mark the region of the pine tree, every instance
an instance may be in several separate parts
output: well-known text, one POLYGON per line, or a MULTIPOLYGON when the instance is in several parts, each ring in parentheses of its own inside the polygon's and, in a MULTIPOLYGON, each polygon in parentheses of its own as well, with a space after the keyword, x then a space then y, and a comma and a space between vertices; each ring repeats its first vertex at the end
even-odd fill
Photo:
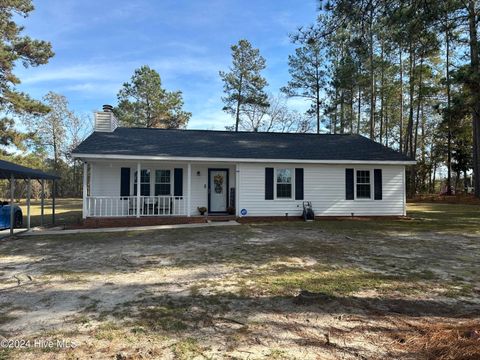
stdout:
POLYGON ((134 126, 152 128, 178 128, 185 127, 191 117, 191 113, 184 111, 183 106, 184 104, 181 91, 177 91, 169 92, 162 87, 161 78, 157 71, 145 65, 135 70, 134 74, 129 82, 124 83, 122 89, 117 93, 118 105, 114 109, 114 113, 124 126, 134 126))
POLYGON ((221 98, 225 105, 223 110, 235 117, 235 131, 238 131, 242 115, 245 111, 247 106, 268 107, 268 98, 263 88, 268 85, 266 79, 261 75, 261 71, 265 69, 266 65, 266 61, 260 54, 259 49, 254 48, 248 40, 241 40, 231 47, 232 53, 232 65, 228 72, 220 71, 219 74, 224 84, 224 90, 225 96, 221 98))
POLYGON ((15 64, 22 63, 24 67, 44 65, 54 55, 49 42, 34 39, 22 34, 24 27, 15 23, 15 17, 21 17, 26 18, 34 9, 30 0, 10 0, 1 2, 0 9, 0 113, 11 115, 0 118, 0 145, 7 146, 11 144, 21 146, 21 142, 26 138, 27 134, 23 134, 16 130, 14 116, 42 115, 48 112, 48 108, 40 102, 33 99, 27 94, 17 90, 16 86, 20 84, 20 80, 14 73, 15 64))
POLYGON ((321 118, 320 114, 322 105, 322 98, 321 93, 325 85, 325 74, 324 65, 323 45, 316 36, 314 31, 308 31, 294 36, 293 41, 301 46, 295 50, 295 54, 289 56, 288 60, 289 72, 291 77, 286 86, 281 88, 281 91, 289 97, 299 97, 307 99, 312 104, 309 113, 315 116, 316 122, 316 132, 320 133, 320 124, 321 118))

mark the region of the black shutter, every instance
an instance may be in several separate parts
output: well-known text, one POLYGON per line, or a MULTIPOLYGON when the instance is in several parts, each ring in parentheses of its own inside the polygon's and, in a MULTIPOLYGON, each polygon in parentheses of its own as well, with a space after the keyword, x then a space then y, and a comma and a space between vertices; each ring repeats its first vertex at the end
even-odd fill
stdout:
POLYGON ((125 197, 130 196, 130 168, 121 167, 121 178, 120 191, 120 195, 121 197, 125 197))
POLYGON ((345 170, 345 179, 346 189, 345 196, 346 200, 354 200, 354 169, 348 168, 346 169, 345 170))
POLYGON ((303 200, 304 198, 304 169, 302 168, 295 168, 295 200, 303 200))
POLYGON ((265 168, 265 200, 273 200, 274 198, 274 169, 272 168, 265 168))
POLYGON ((380 169, 374 169, 374 200, 382 200, 382 170, 380 169))
POLYGON ((183 169, 181 168, 175 168, 174 171, 174 196, 183 196, 183 169))

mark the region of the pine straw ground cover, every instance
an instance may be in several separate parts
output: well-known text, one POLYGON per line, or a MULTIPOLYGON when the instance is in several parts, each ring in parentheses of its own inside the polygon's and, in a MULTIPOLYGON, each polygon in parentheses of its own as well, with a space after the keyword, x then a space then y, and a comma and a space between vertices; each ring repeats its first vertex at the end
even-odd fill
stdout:
POLYGON ((0 339, 66 339, 77 343, 75 348, 46 348, 0 349, 0 359, 206 359, 475 359, 480 358, 480 341, 477 336, 480 326, 480 249, 479 206, 436 204, 412 204, 409 208, 409 220, 362 221, 354 220, 254 224, 231 227, 180 229, 166 231, 88 234, 53 237, 18 238, 0 243, 0 339))
POLYGON ((399 349, 405 350, 421 358, 429 359, 448 360, 452 359, 475 360, 480 359, 480 333, 478 321, 464 321, 462 322, 439 322, 431 324, 426 322, 414 325, 410 329, 391 334, 399 349))

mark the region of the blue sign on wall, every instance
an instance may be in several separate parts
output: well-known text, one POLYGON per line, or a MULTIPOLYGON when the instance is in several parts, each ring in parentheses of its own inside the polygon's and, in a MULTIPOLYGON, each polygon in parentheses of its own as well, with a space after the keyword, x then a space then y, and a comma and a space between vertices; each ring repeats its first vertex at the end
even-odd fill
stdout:
POLYGON ((244 207, 243 209, 241 209, 240 213, 242 216, 246 216, 247 215, 247 211, 244 207))

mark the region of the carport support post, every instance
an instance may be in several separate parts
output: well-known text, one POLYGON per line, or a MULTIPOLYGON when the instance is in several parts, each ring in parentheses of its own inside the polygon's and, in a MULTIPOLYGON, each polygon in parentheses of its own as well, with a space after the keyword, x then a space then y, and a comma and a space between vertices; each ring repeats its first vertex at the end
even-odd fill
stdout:
POLYGON ((191 215, 191 163, 188 163, 187 172, 187 216, 190 217, 191 215))
POLYGON ((14 190, 15 186, 14 179, 14 175, 12 174, 10 178, 10 235, 13 235, 14 229, 14 190))
POLYGON ((30 217, 31 216, 30 209, 31 188, 31 180, 29 177, 27 180, 27 230, 30 230, 31 226, 30 217))
POLYGON ((52 180, 52 224, 55 225, 55 208, 56 190, 56 180, 52 180))
POLYGON ((140 191, 141 193, 141 165, 139 161, 137 164, 137 178, 136 176, 137 184, 137 199, 136 197, 137 203, 137 212, 136 217, 139 218, 140 216, 141 196, 140 191))
POLYGON ((45 198, 44 187, 44 179, 41 179, 41 214, 40 223, 42 227, 44 224, 44 202, 45 198))

